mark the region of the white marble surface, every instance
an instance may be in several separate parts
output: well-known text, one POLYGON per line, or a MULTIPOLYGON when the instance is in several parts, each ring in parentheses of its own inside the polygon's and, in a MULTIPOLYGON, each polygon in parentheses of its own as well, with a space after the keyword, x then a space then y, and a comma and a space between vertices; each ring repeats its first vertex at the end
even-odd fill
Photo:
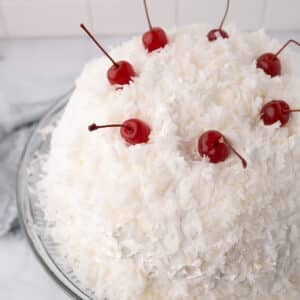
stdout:
POLYGON ((33 255, 22 234, 12 234, 0 240, 0 263, 1 267, 0 276, 0 299, 7 300, 18 300, 23 299, 38 300, 65 300, 69 299, 56 285, 47 275, 37 261, 33 255))
MULTIPOLYGON (((55 40, 34 40, 0 41, 0 56, 4 56, 0 63, 0 92, 12 103, 45 101, 59 96, 71 88, 83 65, 90 57, 98 54, 97 50, 85 39, 59 39, 55 40)), ((22 235, 18 234, 11 234, 0 240, 0 300, 18 300, 22 299, 39 300, 61 300, 68 299, 52 281, 37 262, 22 235)), ((293 33, 279 34, 272 34, 277 36, 282 40, 293 37, 299 39, 300 34, 293 33)), ((106 38, 101 40, 107 45, 116 44, 125 37, 121 38, 106 38)))

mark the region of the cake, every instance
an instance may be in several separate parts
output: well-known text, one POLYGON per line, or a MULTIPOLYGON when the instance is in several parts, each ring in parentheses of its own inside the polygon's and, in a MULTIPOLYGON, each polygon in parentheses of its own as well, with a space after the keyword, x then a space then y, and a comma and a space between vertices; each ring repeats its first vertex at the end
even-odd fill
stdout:
POLYGON ((206 25, 192 25, 168 32, 168 44, 162 49, 149 53, 144 49, 139 36, 110 51, 113 58, 131 62, 137 74, 128 85, 117 88, 108 82, 106 74, 111 64, 105 57, 95 59, 86 65, 62 117, 52 134, 51 149, 43 168, 45 174, 37 186, 48 224, 46 231, 59 246, 60 254, 84 287, 93 291, 96 299, 121 300, 242 299, 285 300, 300 299, 300 116, 295 112, 284 126, 278 122, 266 127, 261 117, 262 107, 271 100, 285 100, 293 109, 300 108, 300 79, 298 75, 297 56, 288 50, 281 54, 282 75, 271 77, 257 66, 257 58, 264 53, 277 51, 281 45, 267 36, 263 31, 241 32, 233 25, 226 27, 230 38, 219 38, 212 42, 208 41, 207 34, 211 28, 206 25), (244 169, 238 158, 232 151, 224 161, 214 164, 205 156, 199 155, 199 136, 208 130, 217 130, 223 134, 248 163, 244 169), (124 141, 118 128, 109 128, 91 132, 87 129, 91 123, 104 124, 119 123, 132 118, 138 118, 148 124, 151 129, 148 142, 131 145, 124 141))

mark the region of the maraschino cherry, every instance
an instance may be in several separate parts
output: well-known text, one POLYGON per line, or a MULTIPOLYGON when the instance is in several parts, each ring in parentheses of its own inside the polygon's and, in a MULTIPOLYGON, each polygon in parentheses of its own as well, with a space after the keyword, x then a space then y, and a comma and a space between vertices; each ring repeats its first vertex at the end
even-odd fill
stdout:
POLYGON ((214 29, 210 31, 207 35, 208 40, 212 42, 213 41, 217 40, 219 36, 225 39, 229 38, 229 36, 227 32, 222 29, 223 26, 225 21, 228 14, 230 4, 230 0, 227 0, 227 4, 226 8, 225 13, 218 29, 214 29))
POLYGON ((285 101, 281 100, 273 100, 264 105, 262 109, 261 108, 261 113, 260 115, 265 125, 271 125, 279 121, 281 123, 281 127, 285 125, 289 121, 290 115, 293 112, 300 112, 300 109, 290 109, 290 107, 285 101))
POLYGON ((138 119, 129 119, 122 123, 123 124, 119 124, 101 125, 99 126, 93 123, 88 127, 89 131, 94 131, 98 129, 107 128, 117 127, 121 128, 120 133, 122 137, 125 141, 131 145, 139 144, 148 142, 151 131, 150 127, 144 122, 138 119))
POLYGON ((236 151, 228 140, 219 132, 214 130, 210 130, 203 133, 200 137, 198 141, 198 151, 201 157, 208 157, 211 163, 217 163, 225 161, 228 157, 231 151, 235 153, 241 161, 244 168, 248 167, 245 159, 236 151))
POLYGON ((152 27, 151 21, 150 20, 149 13, 146 0, 144 0, 144 6, 148 23, 149 27, 149 31, 148 31, 144 33, 142 38, 143 44, 145 48, 149 52, 151 52, 161 48, 164 48, 168 43, 167 35, 163 29, 159 27, 152 27))
POLYGON ((281 75, 281 63, 278 57, 283 50, 291 43, 295 43, 296 45, 300 46, 300 43, 292 39, 288 41, 274 54, 275 53, 265 53, 258 57, 257 62, 257 68, 258 68, 262 69, 265 73, 273 77, 280 75, 281 75))
POLYGON ((85 26, 86 25, 82 24, 80 26, 87 34, 98 47, 107 57, 112 63, 113 64, 109 69, 107 73, 107 77, 109 81, 112 85, 125 85, 129 84, 132 79, 132 78, 136 76, 134 69, 130 63, 126 61, 118 61, 116 62, 108 53, 99 43, 91 33, 85 26))

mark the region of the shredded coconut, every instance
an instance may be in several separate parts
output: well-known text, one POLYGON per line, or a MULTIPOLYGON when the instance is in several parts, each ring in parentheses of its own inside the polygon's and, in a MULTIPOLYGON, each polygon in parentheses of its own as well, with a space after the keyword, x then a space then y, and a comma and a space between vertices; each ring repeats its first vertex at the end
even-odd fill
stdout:
POLYGON ((260 31, 252 33, 239 32, 233 25, 228 27, 230 38, 208 43, 206 35, 211 28, 207 26, 193 25, 169 33, 170 43, 163 50, 149 54, 144 50, 139 36, 112 51, 113 58, 129 60, 139 74, 130 85, 118 90, 109 85, 105 74, 111 63, 105 58, 96 59, 87 65, 77 82, 77 87, 60 122, 53 132, 50 155, 44 166, 45 176, 38 186, 49 225, 48 232, 59 245, 60 252, 85 287, 94 291, 96 299, 122 300, 173 299, 198 299, 205 300, 242 299, 285 300, 300 299, 300 115, 295 113, 286 127, 279 128, 279 124, 265 127, 258 116, 262 105, 270 100, 283 99, 294 108, 300 108, 300 81, 296 71, 296 56, 287 50, 280 56, 284 75, 272 78, 256 67, 256 57, 265 52, 275 52, 281 46, 260 31), (235 154, 223 163, 211 164, 197 154, 197 140, 200 134, 209 129, 220 130, 248 161, 248 168, 244 170, 235 154), (140 118, 152 127, 150 142, 129 147, 121 137, 118 129, 110 128, 91 133, 86 129, 90 123, 107 124, 124 121, 130 118, 140 118))

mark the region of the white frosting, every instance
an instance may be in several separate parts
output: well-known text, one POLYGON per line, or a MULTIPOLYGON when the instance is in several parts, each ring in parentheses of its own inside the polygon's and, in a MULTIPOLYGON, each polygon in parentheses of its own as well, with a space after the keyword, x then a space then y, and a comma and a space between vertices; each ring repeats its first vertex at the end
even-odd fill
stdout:
POLYGON ((169 299, 265 299, 300 299, 300 114, 294 113, 287 126, 279 129, 279 124, 267 127, 259 120, 259 113, 263 104, 271 100, 284 99, 294 108, 300 108, 300 81, 296 73, 296 57, 287 50, 281 56, 283 75, 272 79, 256 67, 255 60, 262 53, 276 51, 281 45, 266 36, 263 31, 243 34, 230 25, 227 29, 231 38, 208 42, 206 36, 211 27, 194 25, 169 33, 170 44, 161 51, 149 54, 144 50, 139 37, 112 51, 114 59, 125 59, 131 62, 139 74, 129 86, 117 91, 107 82, 106 73, 111 63, 105 58, 96 59, 87 65, 77 83, 77 87, 53 135, 50 157, 45 165, 46 177, 38 184, 44 199, 46 218, 56 225, 48 229, 54 240, 60 243, 60 251, 81 281, 83 285, 95 291, 96 299, 122 300, 169 299), (200 134, 209 129, 220 130, 248 161, 248 169, 243 169, 240 161, 233 153, 224 163, 212 164, 198 156, 197 141, 200 134), (139 118, 149 124, 152 129, 149 143, 133 146, 126 145, 117 128, 105 129, 91 133, 86 129, 90 123, 106 124, 125 121, 130 118, 139 118))

